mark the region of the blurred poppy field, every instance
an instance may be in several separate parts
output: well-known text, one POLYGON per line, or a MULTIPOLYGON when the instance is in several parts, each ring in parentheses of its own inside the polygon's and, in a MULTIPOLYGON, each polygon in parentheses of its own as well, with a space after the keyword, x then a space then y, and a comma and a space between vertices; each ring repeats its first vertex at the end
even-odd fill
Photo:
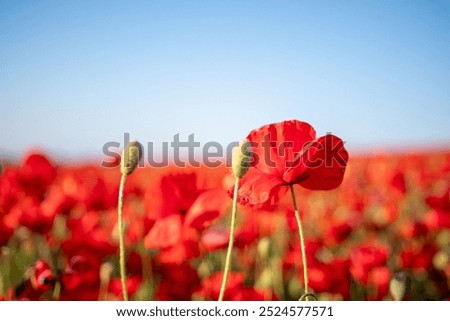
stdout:
MULTIPOLYGON (((309 286, 319 300, 448 300, 450 296, 450 198, 450 150, 350 155, 342 185, 330 191, 312 191, 296 185, 297 200, 304 224, 309 270, 309 286)), ((3 163, 0 179, 0 299, 5 300, 121 300, 121 287, 118 263, 117 210, 120 175, 119 167, 107 168, 94 164, 58 164, 41 152, 30 152, 18 162, 3 163)), ((128 179, 124 194, 124 213, 127 275, 127 287, 131 300, 218 300, 228 239, 231 199, 227 192, 234 182, 230 169, 225 166, 214 168, 203 166, 192 168, 169 167, 165 168, 139 167, 128 179)), ((275 205, 259 209, 239 205, 233 265, 227 284, 225 300, 297 300, 302 290, 302 260, 291 199, 285 195, 275 205)))

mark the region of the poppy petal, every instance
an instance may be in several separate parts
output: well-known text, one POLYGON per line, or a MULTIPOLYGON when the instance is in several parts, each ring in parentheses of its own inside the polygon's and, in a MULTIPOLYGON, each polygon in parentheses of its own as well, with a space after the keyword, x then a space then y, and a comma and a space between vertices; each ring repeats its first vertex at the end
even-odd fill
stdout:
MULTIPOLYGON (((275 176, 261 172, 256 169, 250 168, 249 172, 241 179, 238 194, 238 200, 241 204, 256 208, 266 208, 275 205, 288 190, 288 186, 284 185, 283 180, 275 176)), ((229 191, 229 195, 233 197, 233 187, 229 191)))
POLYGON ((172 246, 178 242, 181 237, 182 227, 181 216, 177 214, 173 215, 170 215, 161 219, 158 219, 144 239, 144 244, 147 248, 152 249, 157 249, 166 248, 172 246))
POLYGON ((308 123, 296 120, 290 120, 263 126, 258 129, 252 131, 247 137, 252 147, 253 157, 252 166, 267 174, 275 175, 281 178, 286 169, 289 165, 308 143, 315 139, 316 133, 313 127, 308 123))
POLYGON ((205 192, 200 195, 195 201, 189 209, 186 215, 184 224, 188 226, 194 228, 198 230, 202 230, 210 225, 225 212, 225 210, 229 203, 229 199, 225 191, 221 189, 214 189, 205 192))
POLYGON ((301 164, 288 169, 283 177, 284 181, 294 182, 298 183, 305 188, 313 190, 329 190, 338 187, 342 182, 348 160, 348 153, 345 148, 343 142, 339 137, 329 134, 319 138, 311 144, 306 152, 302 155, 301 164))

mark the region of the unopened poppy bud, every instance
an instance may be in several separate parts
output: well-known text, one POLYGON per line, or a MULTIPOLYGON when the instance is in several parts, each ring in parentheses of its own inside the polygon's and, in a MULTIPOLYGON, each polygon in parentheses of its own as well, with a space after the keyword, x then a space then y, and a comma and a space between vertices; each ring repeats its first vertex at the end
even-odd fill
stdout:
POLYGON ((390 282, 390 292, 394 300, 399 301, 401 301, 405 296, 408 290, 409 286, 409 281, 410 281, 408 277, 405 273, 401 272, 394 274, 390 282))
POLYGON ((266 237, 264 237, 258 242, 257 249, 258 253, 262 260, 266 261, 270 259, 271 253, 271 243, 270 238, 266 237))
POLYGON ((137 167, 142 157, 142 150, 143 152, 142 146, 139 142, 135 141, 131 141, 125 148, 122 155, 121 164, 121 173, 124 175, 130 175, 137 167))
POLYGON ((110 280, 112 273, 114 269, 113 265, 109 262, 104 262, 100 267, 99 275, 101 280, 102 284, 108 284, 110 280))
POLYGON ((234 148, 232 156, 232 169, 233 175, 237 178, 241 178, 245 175, 249 168, 251 164, 252 158, 252 150, 250 144, 246 139, 240 142, 238 147, 234 148))
POLYGON ((255 287, 262 288, 271 288, 273 285, 273 272, 271 268, 270 267, 266 267, 260 274, 255 286, 255 287))
POLYGON ((445 270, 448 266, 450 262, 450 258, 448 254, 445 251, 441 250, 434 255, 432 260, 433 264, 436 269, 445 271, 445 270))

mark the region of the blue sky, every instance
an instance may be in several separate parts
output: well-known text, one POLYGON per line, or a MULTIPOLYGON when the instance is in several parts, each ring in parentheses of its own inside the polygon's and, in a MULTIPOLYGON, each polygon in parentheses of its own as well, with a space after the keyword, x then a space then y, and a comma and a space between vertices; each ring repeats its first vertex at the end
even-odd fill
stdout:
POLYGON ((183 139, 193 132, 200 142, 217 141, 223 144, 242 139, 251 130, 265 124, 294 118, 310 122, 320 135, 330 131, 346 140, 348 149, 355 150, 394 146, 409 146, 433 144, 450 146, 450 1, 362 1, 0 1, 0 154, 20 155, 35 146, 54 155, 82 158, 101 155, 103 145, 109 141, 122 141, 125 132, 143 142, 171 141, 178 132, 183 139))

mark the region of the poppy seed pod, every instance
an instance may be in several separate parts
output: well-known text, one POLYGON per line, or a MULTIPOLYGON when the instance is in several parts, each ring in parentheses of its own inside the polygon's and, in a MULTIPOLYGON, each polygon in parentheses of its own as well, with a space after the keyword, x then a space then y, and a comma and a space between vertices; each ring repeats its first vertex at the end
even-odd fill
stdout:
POLYGON ((251 164, 252 158, 252 150, 249 141, 243 139, 239 144, 233 151, 232 158, 232 169, 233 175, 237 178, 241 178, 245 175, 249 168, 251 164))
POLYGON ((129 175, 135 170, 138 165, 140 160, 141 160, 143 151, 142 145, 138 142, 136 141, 132 141, 127 145, 123 151, 121 162, 121 171, 122 175, 129 175))

